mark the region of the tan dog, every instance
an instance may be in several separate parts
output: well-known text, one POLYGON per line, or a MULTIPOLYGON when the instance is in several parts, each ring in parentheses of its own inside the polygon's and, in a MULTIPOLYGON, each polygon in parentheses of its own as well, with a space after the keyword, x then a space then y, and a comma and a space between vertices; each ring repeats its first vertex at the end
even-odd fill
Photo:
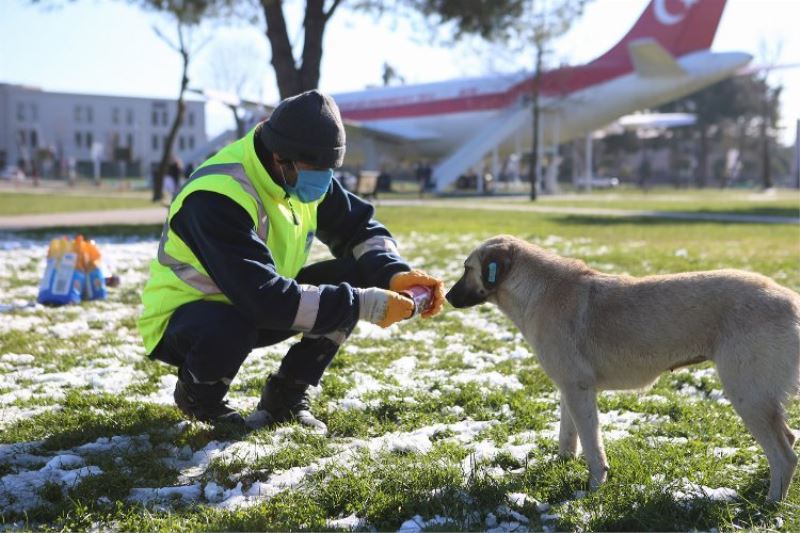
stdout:
POLYGON ((578 435, 591 473, 590 484, 593 489, 606 480, 608 465, 599 429, 596 396, 599 390, 644 388, 652 384, 664 371, 708 360, 714 362, 728 398, 768 457, 771 475, 768 499, 779 500, 786 496, 798 459, 792 448, 795 438, 786 421, 784 405, 800 389, 800 295, 760 275, 734 269, 637 278, 599 273, 579 261, 561 257, 512 236, 497 236, 480 245, 466 260, 464 274, 447 294, 447 300, 458 309, 490 301, 512 320, 533 347, 542 366, 561 392, 560 453, 565 456, 575 456, 578 435))

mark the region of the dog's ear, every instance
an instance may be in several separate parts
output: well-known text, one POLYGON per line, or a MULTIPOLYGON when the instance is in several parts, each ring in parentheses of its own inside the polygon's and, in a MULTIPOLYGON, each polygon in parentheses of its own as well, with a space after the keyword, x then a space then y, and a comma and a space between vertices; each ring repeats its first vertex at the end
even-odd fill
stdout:
POLYGON ((491 244, 485 247, 482 254, 481 262, 482 280, 485 287, 490 290, 495 289, 510 270, 514 250, 512 244, 508 242, 500 242, 491 244))

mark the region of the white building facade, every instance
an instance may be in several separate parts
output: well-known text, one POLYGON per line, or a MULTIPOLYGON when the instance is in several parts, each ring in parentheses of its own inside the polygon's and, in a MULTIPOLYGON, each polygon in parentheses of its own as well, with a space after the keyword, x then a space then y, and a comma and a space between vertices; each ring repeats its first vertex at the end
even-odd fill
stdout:
MULTIPOLYGON (((46 177, 61 177, 74 173, 90 176, 98 169, 101 176, 120 177, 148 176, 161 159, 168 134, 177 111, 177 101, 166 99, 77 94, 45 91, 35 87, 0 83, 0 169, 10 165, 19 166, 29 174, 34 173, 46 177)), ((207 141, 205 130, 205 103, 201 101, 186 101, 186 113, 173 145, 173 154, 185 164, 192 163, 196 166, 201 161, 188 161, 207 141)))

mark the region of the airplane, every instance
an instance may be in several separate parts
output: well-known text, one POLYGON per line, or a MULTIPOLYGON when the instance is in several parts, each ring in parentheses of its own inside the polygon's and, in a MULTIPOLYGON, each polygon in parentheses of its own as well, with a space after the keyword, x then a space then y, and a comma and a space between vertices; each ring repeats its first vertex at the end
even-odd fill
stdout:
MULTIPOLYGON (((551 146, 585 136, 634 111, 651 108, 687 95, 735 74, 752 60, 752 56, 742 52, 711 52, 710 48, 727 0, 652 0, 628 33, 606 53, 583 65, 563 67, 543 72, 540 78, 540 139, 551 146)), ((443 192, 463 174, 492 154, 496 165, 498 149, 513 143, 517 154, 532 141, 532 114, 530 98, 534 81, 533 73, 526 73, 477 77, 414 85, 383 87, 333 95, 348 128, 348 157, 364 168, 379 168, 389 156, 424 157, 434 160, 433 179, 437 192, 443 192)))

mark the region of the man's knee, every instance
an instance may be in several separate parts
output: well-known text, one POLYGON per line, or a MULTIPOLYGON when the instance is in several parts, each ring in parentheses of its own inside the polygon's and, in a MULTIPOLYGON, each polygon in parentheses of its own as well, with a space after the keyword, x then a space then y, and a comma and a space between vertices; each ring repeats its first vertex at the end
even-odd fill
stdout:
POLYGON ((172 364, 189 365, 198 378, 204 380, 212 380, 235 375, 244 360, 256 344, 258 336, 257 331, 251 320, 244 316, 232 305, 220 302, 199 301, 186 304, 175 311, 162 341, 166 348, 166 355, 173 361, 166 361, 172 364))

